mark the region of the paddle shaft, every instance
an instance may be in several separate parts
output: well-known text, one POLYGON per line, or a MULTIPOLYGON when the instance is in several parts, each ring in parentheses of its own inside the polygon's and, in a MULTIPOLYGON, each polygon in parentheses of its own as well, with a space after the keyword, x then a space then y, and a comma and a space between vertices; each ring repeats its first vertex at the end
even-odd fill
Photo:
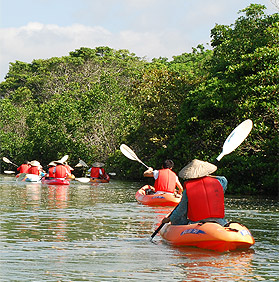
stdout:
POLYGON ((17 167, 18 167, 18 165, 10 161, 8 158, 4 157, 3 156, 3 161, 7 163, 9 163, 17 167))
MULTIPOLYGON (((149 240, 152 240, 162 228, 165 224, 163 221, 159 226, 153 233, 151 236, 151 239, 149 240)), ((179 204, 178 204, 166 218, 170 218, 170 217, 174 211, 175 211, 179 204)))

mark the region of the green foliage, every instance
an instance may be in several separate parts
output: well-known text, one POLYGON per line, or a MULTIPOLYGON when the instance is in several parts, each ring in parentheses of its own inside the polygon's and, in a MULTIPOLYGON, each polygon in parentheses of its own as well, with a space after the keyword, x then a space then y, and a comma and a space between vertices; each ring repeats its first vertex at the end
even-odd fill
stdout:
POLYGON ((46 60, 35 60, 30 64, 17 61, 11 64, 5 81, 0 84, 0 109, 2 114, 0 120, 1 155, 8 157, 19 163, 26 159, 38 159, 44 165, 69 153, 71 165, 75 165, 80 158, 90 164, 96 160, 106 162, 108 171, 116 171, 118 176, 133 179, 141 179, 144 169, 139 163, 130 161, 122 155, 119 149, 121 143, 127 143, 145 163, 159 169, 164 158, 174 159, 176 173, 194 158, 212 161, 220 153, 223 143, 232 130, 242 121, 250 117, 254 123, 254 128, 244 143, 231 154, 223 158, 219 165, 218 174, 223 174, 229 179, 229 193, 255 193, 276 194, 278 185, 278 123, 279 61, 279 14, 264 15, 265 6, 253 4, 240 11, 241 15, 231 26, 217 25, 211 30, 211 42, 212 50, 207 50, 200 44, 189 53, 184 53, 169 60, 163 57, 147 62, 126 50, 116 50, 103 46, 94 49, 82 47, 61 58, 54 57, 46 60))

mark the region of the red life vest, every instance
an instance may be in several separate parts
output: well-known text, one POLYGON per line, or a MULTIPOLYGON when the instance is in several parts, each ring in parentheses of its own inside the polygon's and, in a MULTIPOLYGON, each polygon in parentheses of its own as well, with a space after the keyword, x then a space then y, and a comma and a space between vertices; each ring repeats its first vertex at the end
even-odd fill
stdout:
POLYGON ((50 167, 48 171, 48 177, 55 177, 54 175, 54 171, 53 173, 55 167, 50 167))
POLYGON ((62 165, 58 165, 55 167, 55 171, 54 176, 56 178, 66 178, 68 174, 67 169, 62 165))
POLYGON ((17 169, 19 172, 20 173, 28 173, 28 169, 30 168, 30 165, 26 164, 24 164, 20 165, 17 169))
POLYGON ((91 170, 90 177, 93 178, 105 178, 106 176, 106 174, 104 168, 94 167, 92 167, 91 170), (102 175, 100 175, 100 168, 102 172, 102 175))
POLYGON ((28 170, 28 174, 31 174, 40 175, 40 171, 38 166, 31 166, 28 170))
POLYGON ((225 214, 224 209, 224 193, 223 188, 219 181, 215 178, 209 177, 204 177, 197 179, 192 180, 184 182, 184 188, 186 188, 187 195, 188 199, 188 218, 192 221, 197 221, 208 218, 224 218, 225 214))
POLYGON ((174 193, 175 191, 176 185, 176 181, 177 177, 175 173, 172 170, 168 169, 163 169, 159 170, 159 175, 157 179, 155 180, 154 187, 156 192, 159 191, 174 193))
POLYGON ((68 165, 64 165, 67 170, 70 176, 72 174, 71 171, 71 167, 68 165))

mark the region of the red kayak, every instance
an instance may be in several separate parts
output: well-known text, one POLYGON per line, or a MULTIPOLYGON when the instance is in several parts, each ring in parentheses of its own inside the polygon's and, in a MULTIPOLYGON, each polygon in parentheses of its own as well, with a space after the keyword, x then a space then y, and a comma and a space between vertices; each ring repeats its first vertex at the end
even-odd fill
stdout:
POLYGON ((177 205, 180 201, 182 196, 178 194, 168 193, 164 193, 146 194, 146 190, 150 189, 149 188, 149 185, 145 185, 137 191, 135 197, 137 201, 143 204, 153 206, 177 206, 177 205))
POLYGON ((41 184, 56 185, 69 185, 70 183, 71 182, 67 179, 61 178, 43 177, 45 178, 42 178, 41 182, 43 183, 41 184))

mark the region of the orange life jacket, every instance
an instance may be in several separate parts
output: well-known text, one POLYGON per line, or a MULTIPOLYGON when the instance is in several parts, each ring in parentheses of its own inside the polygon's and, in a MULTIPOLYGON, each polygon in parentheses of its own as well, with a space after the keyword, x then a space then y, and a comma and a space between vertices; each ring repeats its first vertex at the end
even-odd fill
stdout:
POLYGON ((19 172, 20 173, 28 173, 28 169, 30 168, 30 165, 26 164, 24 164, 20 165, 17 169, 19 172))
POLYGON ((40 171, 38 166, 31 166, 28 170, 28 174, 31 174, 40 175, 40 171))
POLYGON ((197 221, 208 218, 224 218, 225 214, 224 209, 224 193, 223 188, 219 181, 215 178, 209 177, 204 177, 197 179, 192 180, 184 182, 184 188, 186 188, 187 195, 188 199, 188 218, 192 221, 197 221))
POLYGON ((48 177, 56 177, 54 176, 54 172, 53 172, 55 167, 53 166, 54 167, 50 167, 48 171, 48 177))
POLYGON ((55 167, 55 171, 54 176, 56 178, 66 178, 68 174, 67 169, 62 165, 58 165, 55 167))
POLYGON ((175 192, 176 185, 176 181, 177 177, 175 173, 172 170, 168 169, 160 169, 158 178, 155 180, 154 187, 156 192, 159 191, 161 191, 173 193, 175 192))

